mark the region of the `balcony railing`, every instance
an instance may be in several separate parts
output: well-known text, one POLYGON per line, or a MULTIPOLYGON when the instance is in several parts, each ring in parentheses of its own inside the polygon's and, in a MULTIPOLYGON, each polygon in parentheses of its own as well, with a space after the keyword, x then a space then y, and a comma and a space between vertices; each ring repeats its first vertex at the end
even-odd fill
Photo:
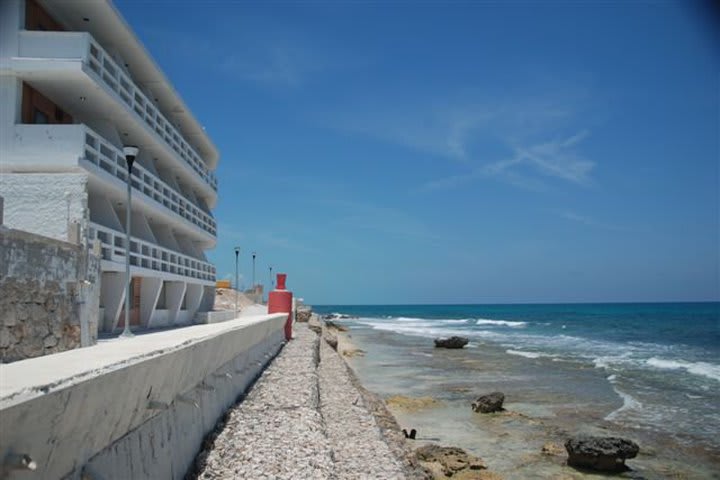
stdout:
MULTIPOLYGON (((130 243, 130 265, 138 267, 204 281, 214 282, 216 271, 214 266, 209 263, 166 248, 156 244, 131 236, 130 243)), ((125 260, 125 248, 126 234, 96 223, 91 222, 89 226, 89 240, 99 239, 101 246, 102 258, 109 261, 124 264, 125 260)))
POLYGON ((138 117, 174 151, 215 191, 217 191, 217 180, 213 172, 209 171, 198 154, 185 140, 176 128, 123 70, 88 32, 64 32, 20 31, 19 53, 20 57, 43 58, 81 58, 97 76, 100 81, 116 94, 126 106, 136 113, 138 117))
MULTIPOLYGON (((132 180, 133 188, 141 192, 180 216, 216 237, 216 220, 154 174, 136 162, 133 167, 132 180)), ((85 127, 84 159, 125 182, 127 178, 127 171, 126 162, 121 151, 89 128, 85 127)))

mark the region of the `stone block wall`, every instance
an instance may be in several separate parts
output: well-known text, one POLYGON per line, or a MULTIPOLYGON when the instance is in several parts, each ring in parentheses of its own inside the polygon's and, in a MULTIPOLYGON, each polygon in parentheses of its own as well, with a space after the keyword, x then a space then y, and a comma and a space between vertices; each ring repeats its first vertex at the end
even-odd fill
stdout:
POLYGON ((0 227, 0 362, 6 363, 63 351, 95 343, 97 336, 97 311, 99 299, 100 259, 83 247, 25 232, 0 227))

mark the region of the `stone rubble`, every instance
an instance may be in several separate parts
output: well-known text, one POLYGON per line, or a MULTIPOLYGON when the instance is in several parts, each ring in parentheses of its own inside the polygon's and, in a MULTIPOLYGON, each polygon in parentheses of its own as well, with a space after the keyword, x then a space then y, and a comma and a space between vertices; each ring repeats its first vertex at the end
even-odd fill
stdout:
POLYGON ((360 391, 355 386, 345 363, 335 351, 305 324, 295 323, 294 337, 271 363, 243 401, 230 410, 213 438, 207 438, 205 447, 196 460, 194 478, 203 479, 402 479, 407 478, 406 470, 384 438, 360 391))

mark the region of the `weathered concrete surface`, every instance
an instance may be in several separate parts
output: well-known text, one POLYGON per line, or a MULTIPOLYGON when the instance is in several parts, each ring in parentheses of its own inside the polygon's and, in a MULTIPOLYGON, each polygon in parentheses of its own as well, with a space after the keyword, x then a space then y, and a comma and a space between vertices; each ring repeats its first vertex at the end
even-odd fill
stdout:
MULTIPOLYGON (((12 453, 29 455, 38 465, 35 478, 79 478, 83 470, 93 478, 132 478, 137 479, 182 478, 200 447, 204 435, 213 428, 219 416, 247 387, 266 363, 282 346, 285 314, 244 318, 212 325, 197 325, 180 329, 139 335, 131 339, 102 340, 95 346, 0 366, 0 458, 12 453)), ((9 479, 29 478, 26 472, 7 472, 9 479)))
POLYGON ((88 251, 84 247, 17 230, 3 229, 0 233, 0 362, 10 362, 94 344, 97 337, 97 313, 99 301, 100 258, 88 251))
POLYGON ((406 478, 406 470, 385 440, 361 393, 355 386, 344 362, 307 324, 294 324, 294 337, 264 373, 243 401, 230 411, 224 423, 208 443, 211 447, 198 456, 195 473, 199 479, 245 478, 250 479, 348 479, 353 478, 396 479, 406 478))
POLYGON ((86 221, 89 216, 87 208, 88 200, 87 186, 88 174, 79 170, 78 172, 38 173, 19 173, 3 172, 0 184, 0 193, 4 198, 4 224, 10 228, 33 232, 59 240, 68 240, 70 232, 69 227, 73 222, 82 225, 82 237, 85 238, 86 221))

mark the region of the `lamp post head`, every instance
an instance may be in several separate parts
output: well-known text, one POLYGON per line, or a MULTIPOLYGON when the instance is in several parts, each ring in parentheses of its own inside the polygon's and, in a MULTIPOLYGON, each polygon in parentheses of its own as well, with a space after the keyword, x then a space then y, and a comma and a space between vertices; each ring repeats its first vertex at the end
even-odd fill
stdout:
POLYGON ((133 170, 132 169, 133 163, 139 152, 139 148, 136 146, 124 146, 123 149, 123 153, 125 157, 129 171, 133 170))
POLYGON ((241 248, 238 246, 234 248, 234 253, 235 251, 236 257, 240 252, 241 248))
POLYGON ((139 148, 136 146, 127 146, 123 147, 123 153, 127 161, 131 162, 132 161, 136 158, 139 152, 139 148))

